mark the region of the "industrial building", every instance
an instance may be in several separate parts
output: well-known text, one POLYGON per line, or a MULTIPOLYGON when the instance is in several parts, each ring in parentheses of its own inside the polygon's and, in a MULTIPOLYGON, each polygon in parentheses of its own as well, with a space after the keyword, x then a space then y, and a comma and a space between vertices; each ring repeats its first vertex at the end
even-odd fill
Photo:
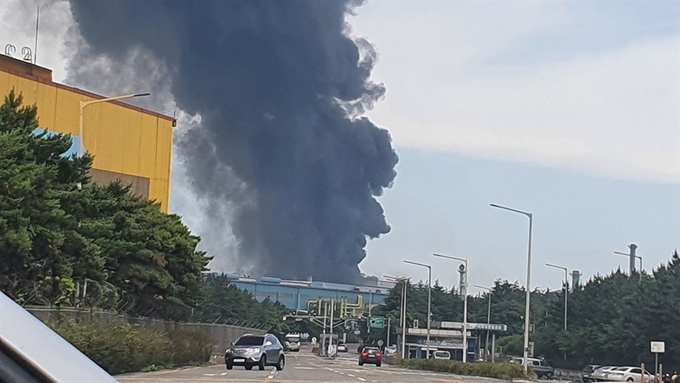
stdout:
POLYGON ((107 183, 117 179, 126 184, 131 184, 133 193, 158 202, 162 211, 167 213, 169 206, 170 180, 174 119, 170 117, 117 101, 112 101, 82 105, 82 103, 106 98, 83 90, 52 82, 52 70, 4 55, 0 55, 0 93, 3 98, 12 90, 23 96, 24 105, 37 105, 40 130, 35 133, 45 131, 72 135, 74 145, 66 155, 76 153, 81 143, 80 130, 82 113, 83 146, 94 158, 91 175, 94 182, 107 183))
POLYGON ((307 310, 309 304, 325 298, 339 301, 343 300, 350 303, 361 303, 364 311, 368 311, 369 308, 382 303, 389 294, 390 290, 394 285, 390 283, 380 282, 373 286, 363 285, 355 285, 332 283, 317 281, 305 281, 283 280, 281 278, 265 277, 250 278, 236 274, 227 274, 230 283, 243 290, 249 291, 259 302, 268 298, 273 301, 277 301, 289 308, 296 311, 307 310))

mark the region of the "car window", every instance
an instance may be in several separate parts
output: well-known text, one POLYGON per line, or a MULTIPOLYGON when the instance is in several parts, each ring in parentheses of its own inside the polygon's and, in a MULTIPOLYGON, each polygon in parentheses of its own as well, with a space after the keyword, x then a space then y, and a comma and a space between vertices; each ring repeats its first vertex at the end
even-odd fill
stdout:
POLYGON ((642 374, 642 370, 639 368, 632 368, 630 372, 634 374, 642 374))
POLYGON ((240 346, 259 346, 263 345, 264 341, 264 337, 262 336, 242 336, 242 337, 238 339, 235 343, 235 345, 240 346))

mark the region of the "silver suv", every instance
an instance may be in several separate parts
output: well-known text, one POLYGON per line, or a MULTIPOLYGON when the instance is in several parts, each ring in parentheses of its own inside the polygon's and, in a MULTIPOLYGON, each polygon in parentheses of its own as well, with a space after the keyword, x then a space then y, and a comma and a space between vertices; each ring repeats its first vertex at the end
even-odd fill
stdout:
POLYGON ((246 370, 251 370, 256 364, 260 370, 264 370, 268 366, 276 366, 276 370, 283 370, 285 366, 285 357, 283 347, 277 338, 272 334, 258 335, 246 334, 237 339, 230 348, 226 350, 225 357, 225 364, 227 369, 230 370, 235 366, 244 366, 246 370))

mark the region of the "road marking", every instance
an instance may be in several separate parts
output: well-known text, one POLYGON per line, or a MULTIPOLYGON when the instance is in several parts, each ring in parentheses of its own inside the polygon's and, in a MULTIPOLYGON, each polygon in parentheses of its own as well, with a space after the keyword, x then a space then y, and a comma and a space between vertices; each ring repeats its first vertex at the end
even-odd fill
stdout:
POLYGON ((348 373, 347 375, 351 377, 355 377, 355 375, 351 374, 348 373))
POLYGON ((220 374, 222 376, 226 376, 227 374, 228 373, 224 372, 220 374))
POLYGON ((267 379, 273 379, 276 374, 276 368, 273 368, 270 373, 267 379))
POLYGON ((305 370, 312 370, 316 369, 313 367, 301 366, 299 367, 295 367, 296 369, 305 370))
POLYGON ((207 376, 216 376, 216 374, 213 374, 205 373, 202 375, 207 376))
POLYGON ((365 382, 366 380, 366 379, 359 377, 356 378, 359 380, 365 382))

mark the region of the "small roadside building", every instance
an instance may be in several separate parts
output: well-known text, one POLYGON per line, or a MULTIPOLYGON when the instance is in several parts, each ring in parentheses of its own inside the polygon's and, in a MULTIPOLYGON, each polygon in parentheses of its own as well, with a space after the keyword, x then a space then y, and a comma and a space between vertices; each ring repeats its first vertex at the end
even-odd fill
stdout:
MULTIPOLYGON (((451 359, 462 361, 463 357, 463 322, 439 322, 433 321, 431 325, 429 349, 430 353, 437 351, 448 351, 451 355, 451 359)), ((497 332, 507 332, 507 325, 503 324, 467 323, 467 361, 472 362, 481 360, 480 343, 482 352, 489 332, 490 351, 495 349, 495 340, 497 332)), ((427 328, 414 327, 406 329, 405 352, 402 351, 402 344, 401 333, 397 338, 397 346, 400 354, 410 359, 427 359, 427 328)))

